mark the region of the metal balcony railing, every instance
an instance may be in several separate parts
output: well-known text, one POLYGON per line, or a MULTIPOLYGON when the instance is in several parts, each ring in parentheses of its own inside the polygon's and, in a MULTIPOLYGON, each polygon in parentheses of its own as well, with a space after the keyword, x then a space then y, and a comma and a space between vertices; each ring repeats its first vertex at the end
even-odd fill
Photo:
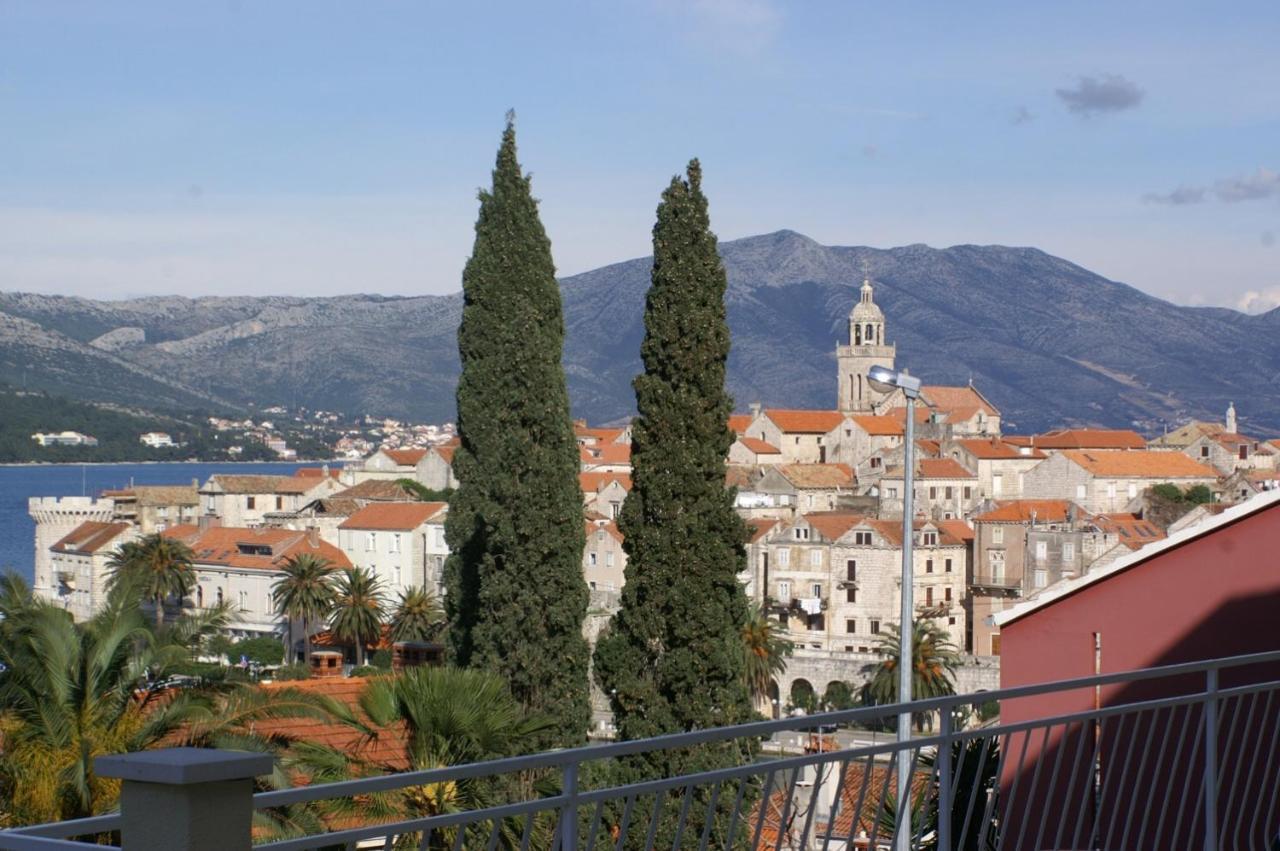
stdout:
MULTIPOLYGON (((191 759, 254 761, 242 774, 243 795, 208 795, 190 778, 178 785, 167 752, 116 757, 111 771, 124 777, 121 814, 0 833, 0 850, 91 848, 71 838, 123 832, 125 849, 248 848, 250 817, 341 798, 365 803, 390 793, 423 800, 428 792, 484 783, 493 794, 485 808, 452 812, 423 812, 383 823, 360 823, 358 805, 328 832, 264 841, 259 847, 276 851, 311 851, 322 848, 515 849, 582 851, 589 849, 804 849, 889 851, 902 831, 913 849, 941 851, 1060 849, 1272 849, 1280 834, 1280 651, 1163 667, 910 703, 922 730, 910 743, 896 744, 886 732, 902 705, 856 709, 358 780, 250 794, 250 774, 263 773, 266 757, 193 750, 191 759), (910 757, 911 814, 894 798, 896 754, 910 757), (644 766, 663 753, 684 767, 668 775, 644 776, 644 766), (149 807, 137 803, 157 791, 186 795, 183 806, 149 807), (613 786, 600 768, 621 766, 632 769, 634 782, 613 786), (195 820, 215 834, 212 845, 187 840, 195 820), (133 763, 140 757, 164 763, 166 774, 133 763)), ((231 769, 200 766, 189 775, 226 777, 231 769)))

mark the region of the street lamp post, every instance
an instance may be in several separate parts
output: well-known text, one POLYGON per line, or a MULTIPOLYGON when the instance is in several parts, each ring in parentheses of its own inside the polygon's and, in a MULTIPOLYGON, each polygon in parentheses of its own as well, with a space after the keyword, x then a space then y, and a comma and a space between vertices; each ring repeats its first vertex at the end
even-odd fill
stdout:
MULTIPOLYGON (((912 702, 913 651, 914 637, 913 610, 913 558, 914 408, 921 391, 921 379, 881 366, 874 366, 868 372, 868 383, 876 390, 887 393, 897 389, 903 392, 906 402, 903 461, 904 474, 901 597, 899 632, 899 702, 904 705, 912 702)), ((912 834, 910 773, 912 761, 908 745, 911 739, 911 713, 908 709, 899 713, 897 729, 898 754, 897 759, 897 801, 901 814, 895 836, 895 851, 910 851, 912 834)), ((940 818, 948 818, 948 814, 940 814, 940 818)))

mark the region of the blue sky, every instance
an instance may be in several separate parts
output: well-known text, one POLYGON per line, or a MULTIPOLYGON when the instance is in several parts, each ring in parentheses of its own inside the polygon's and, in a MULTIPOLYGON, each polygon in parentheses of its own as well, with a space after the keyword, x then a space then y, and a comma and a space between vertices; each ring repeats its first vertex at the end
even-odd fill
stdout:
POLYGON ((790 227, 827 244, 1030 244, 1174 301, 1260 309, 1280 302, 1280 3, 892 3, 752 0, 616 0, 596 3, 270 2, 145 3, 0 0, 0 289, 121 297, 155 293, 232 294, 441 293, 455 291, 471 244, 476 188, 486 182, 506 109, 516 108, 522 161, 532 173, 560 271, 568 274, 647 253, 654 206, 665 182, 693 155, 702 159, 714 224, 722 240, 790 227))

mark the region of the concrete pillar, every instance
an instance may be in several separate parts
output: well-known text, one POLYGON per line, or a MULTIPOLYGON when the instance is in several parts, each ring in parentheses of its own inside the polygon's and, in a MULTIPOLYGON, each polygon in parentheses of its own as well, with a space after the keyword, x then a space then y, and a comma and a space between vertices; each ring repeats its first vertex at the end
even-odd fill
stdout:
POLYGON ((253 777, 270 773, 274 762, 270 755, 196 748, 177 748, 98 757, 93 767, 98 776, 121 779, 122 848, 126 851, 249 851, 251 844, 253 777))

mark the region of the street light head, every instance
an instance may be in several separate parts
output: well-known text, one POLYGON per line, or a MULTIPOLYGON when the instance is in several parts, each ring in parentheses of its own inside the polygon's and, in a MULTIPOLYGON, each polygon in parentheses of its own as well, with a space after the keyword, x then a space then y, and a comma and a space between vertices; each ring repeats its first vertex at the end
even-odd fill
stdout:
POLYGON ((871 387, 881 393, 888 393, 900 388, 908 398, 913 399, 918 398, 922 383, 920 379, 904 371, 896 371, 882 365, 872 366, 868 371, 867 380, 871 387))

